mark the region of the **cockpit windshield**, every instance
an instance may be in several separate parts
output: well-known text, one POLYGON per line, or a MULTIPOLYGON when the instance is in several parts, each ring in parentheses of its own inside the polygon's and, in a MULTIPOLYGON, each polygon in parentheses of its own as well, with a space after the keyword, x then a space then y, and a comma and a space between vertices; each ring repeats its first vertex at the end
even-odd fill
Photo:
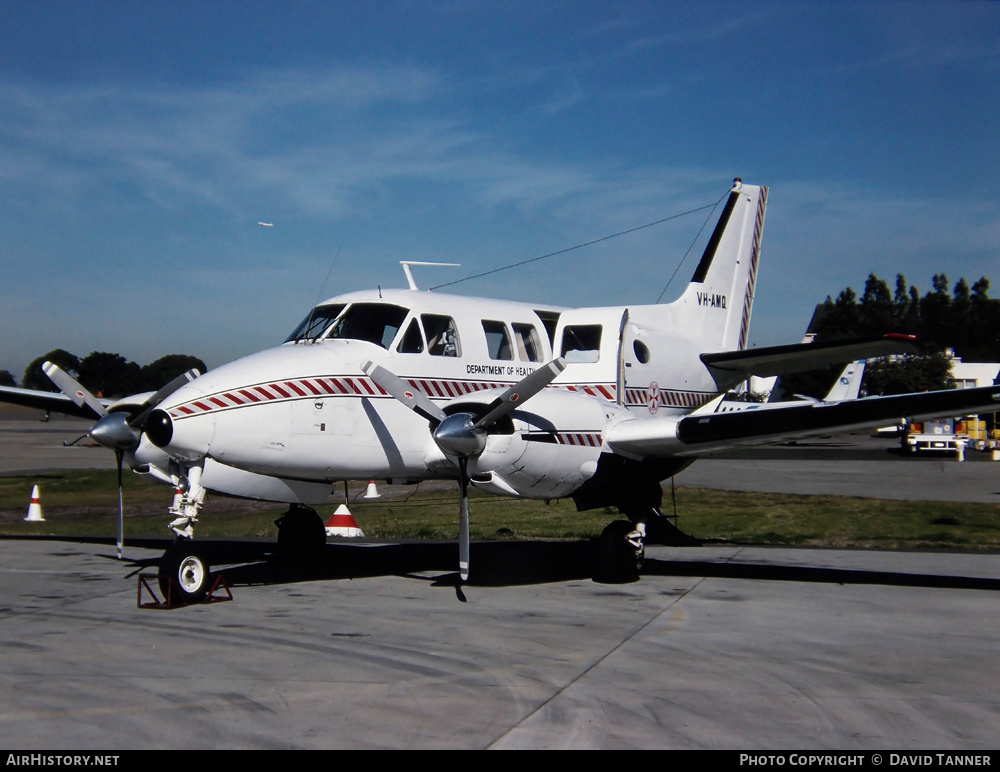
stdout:
POLYGON ((285 342, 314 341, 320 338, 330 325, 333 320, 342 312, 346 304, 341 303, 337 304, 321 305, 314 308, 310 313, 295 329, 285 342))
POLYGON ((337 320, 326 337, 330 339, 347 339, 367 341, 388 349, 408 313, 407 308, 385 303, 354 303, 337 320))

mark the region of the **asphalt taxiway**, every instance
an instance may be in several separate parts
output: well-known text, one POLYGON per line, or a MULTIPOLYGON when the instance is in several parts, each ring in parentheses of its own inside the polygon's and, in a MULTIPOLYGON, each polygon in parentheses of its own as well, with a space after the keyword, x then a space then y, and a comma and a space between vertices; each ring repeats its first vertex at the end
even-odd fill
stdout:
MULTIPOLYGON (((167 611, 137 607, 137 572, 155 573, 156 546, 127 545, 128 566, 118 562, 109 543, 0 539, 0 733, 10 749, 249 748, 498 748, 993 749, 999 732, 1000 556, 717 546, 686 548, 650 547, 644 577, 635 584, 607 585, 589 579, 589 545, 522 542, 472 544, 473 582, 459 588, 452 573, 458 551, 453 544, 330 544, 321 570, 294 574, 256 558, 266 545, 208 545, 218 551, 238 549, 247 562, 222 569, 234 600, 167 611)), ((805 452, 759 461, 755 482, 805 478, 817 488, 843 484, 837 472, 850 452, 834 446, 823 458, 805 452), (797 463, 820 464, 800 475, 797 463)), ((923 462, 923 472, 971 469, 952 494, 997 496, 1000 463, 923 462)), ((64 452, 104 459, 105 451, 63 447, 44 423, 38 451, 7 454, 0 425, 0 460, 16 454, 29 469, 61 468, 64 452)), ((914 465, 886 459, 868 496, 911 486, 914 465)), ((716 484, 738 478, 723 466, 746 459, 702 460, 683 475, 719 463, 716 484)), ((240 556, 216 553, 223 563, 240 556)))
MULTIPOLYGON (((226 569, 235 600, 168 611, 136 608, 136 578, 114 559, 112 545, 7 540, 0 542, 0 731, 8 748, 113 750, 135 748, 491 748, 994 749, 1000 722, 997 655, 1000 645, 1000 560, 989 556, 722 547, 653 548, 642 581, 625 585, 597 584, 571 568, 578 544, 473 544, 472 561, 480 576, 459 591, 445 565, 455 560, 454 545, 333 546, 323 576, 285 576, 263 563, 226 569)), ((155 560, 154 550, 127 548, 129 558, 155 560)))

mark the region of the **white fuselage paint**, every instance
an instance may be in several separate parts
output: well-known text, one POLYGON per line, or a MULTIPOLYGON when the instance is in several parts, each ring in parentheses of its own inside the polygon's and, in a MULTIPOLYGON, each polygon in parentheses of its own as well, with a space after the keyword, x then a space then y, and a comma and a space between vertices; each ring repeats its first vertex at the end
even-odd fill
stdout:
MULTIPOLYGON (((697 358, 698 344, 674 334, 670 348, 658 345, 656 330, 628 322, 620 345, 620 320, 627 309, 582 309, 570 312, 524 304, 411 291, 358 292, 320 304, 391 304, 407 311, 388 347, 364 340, 338 338, 292 342, 239 359, 209 372, 177 391, 163 406, 173 420, 173 438, 168 449, 173 456, 195 462, 204 457, 242 471, 314 483, 367 478, 427 479, 455 477, 457 467, 431 442, 427 421, 381 390, 360 368, 367 360, 382 365, 446 408, 483 405, 562 351, 566 326, 603 323, 594 361, 571 363, 552 385, 513 413, 514 433, 490 434, 484 453, 469 464, 475 483, 496 492, 548 499, 570 494, 595 472, 606 426, 630 418, 685 414, 716 394, 710 374, 697 358), (412 320, 427 315, 448 316, 457 330, 458 350, 454 356, 432 355, 425 339, 420 352, 403 352, 403 338, 412 320), (502 353, 490 348, 485 329, 500 326, 516 341, 515 328, 533 331, 533 352, 513 344, 502 353), (559 315, 555 354, 537 310, 549 319, 559 315), (650 351, 646 364, 637 360, 632 340, 642 338, 650 351), (619 372, 626 392, 619 400, 619 372)), ((643 309, 657 309, 662 319, 669 306, 637 307, 632 313, 643 319, 643 309)))

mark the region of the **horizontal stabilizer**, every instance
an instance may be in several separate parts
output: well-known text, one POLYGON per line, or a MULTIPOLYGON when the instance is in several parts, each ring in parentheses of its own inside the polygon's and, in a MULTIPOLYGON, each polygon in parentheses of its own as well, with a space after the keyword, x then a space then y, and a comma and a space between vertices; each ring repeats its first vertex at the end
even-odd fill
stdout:
POLYGON ((877 427, 904 417, 915 420, 945 416, 959 416, 1000 411, 1000 385, 969 389, 958 389, 830 402, 772 404, 737 412, 711 413, 700 412, 681 419, 639 419, 622 422, 606 432, 607 444, 617 453, 637 458, 700 455, 731 447, 756 444, 877 427))
POLYGON ((721 389, 727 389, 751 376, 768 377, 823 368, 828 366, 895 354, 920 353, 921 347, 916 337, 910 335, 888 334, 882 336, 754 348, 742 350, 701 354, 700 358, 710 371, 721 389))

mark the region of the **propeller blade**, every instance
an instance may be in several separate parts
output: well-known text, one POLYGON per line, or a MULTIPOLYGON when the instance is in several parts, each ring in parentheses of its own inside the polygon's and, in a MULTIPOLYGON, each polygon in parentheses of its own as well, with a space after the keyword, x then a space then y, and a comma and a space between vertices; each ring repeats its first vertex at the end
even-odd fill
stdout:
POLYGON ((460 510, 459 535, 459 568, 460 577, 463 582, 467 581, 469 577, 470 549, 468 494, 468 482, 467 471, 468 461, 465 457, 459 460, 461 497, 460 510))
POLYGON ((422 392, 414 388, 398 376, 381 366, 369 361, 362 365, 362 369, 379 387, 431 423, 432 428, 436 428, 447 416, 441 408, 422 392))
POLYGON ((457 458, 461 493, 459 531, 459 574, 463 583, 469 579, 470 549, 468 491, 468 459, 482 452, 485 446, 487 428, 513 411, 547 386, 565 369, 566 363, 563 358, 557 358, 537 370, 508 389, 489 405, 486 415, 474 423, 472 415, 465 413, 447 414, 424 394, 385 368, 370 361, 363 364, 361 369, 384 391, 430 422, 434 440, 445 453, 457 458))
POLYGON ((79 407, 85 405, 93 411, 99 419, 109 415, 103 404, 75 379, 55 364, 46 360, 42 365, 43 372, 57 387, 79 407))
POLYGON ((133 414, 128 420, 128 425, 132 427, 142 427, 150 412, 157 407, 168 397, 184 385, 198 377, 201 373, 196 369, 191 369, 178 376, 162 387, 137 408, 133 414))
POLYGON ((124 536, 123 529, 123 495, 122 472, 124 451, 117 449, 115 450, 117 469, 118 493, 119 516, 118 523, 117 552, 117 559, 122 561, 124 536))
POLYGON ((486 414, 475 423, 474 428, 478 430, 484 429, 513 412, 518 406, 537 394, 552 382, 566 367, 566 360, 560 357, 537 369, 506 391, 491 403, 486 414))

